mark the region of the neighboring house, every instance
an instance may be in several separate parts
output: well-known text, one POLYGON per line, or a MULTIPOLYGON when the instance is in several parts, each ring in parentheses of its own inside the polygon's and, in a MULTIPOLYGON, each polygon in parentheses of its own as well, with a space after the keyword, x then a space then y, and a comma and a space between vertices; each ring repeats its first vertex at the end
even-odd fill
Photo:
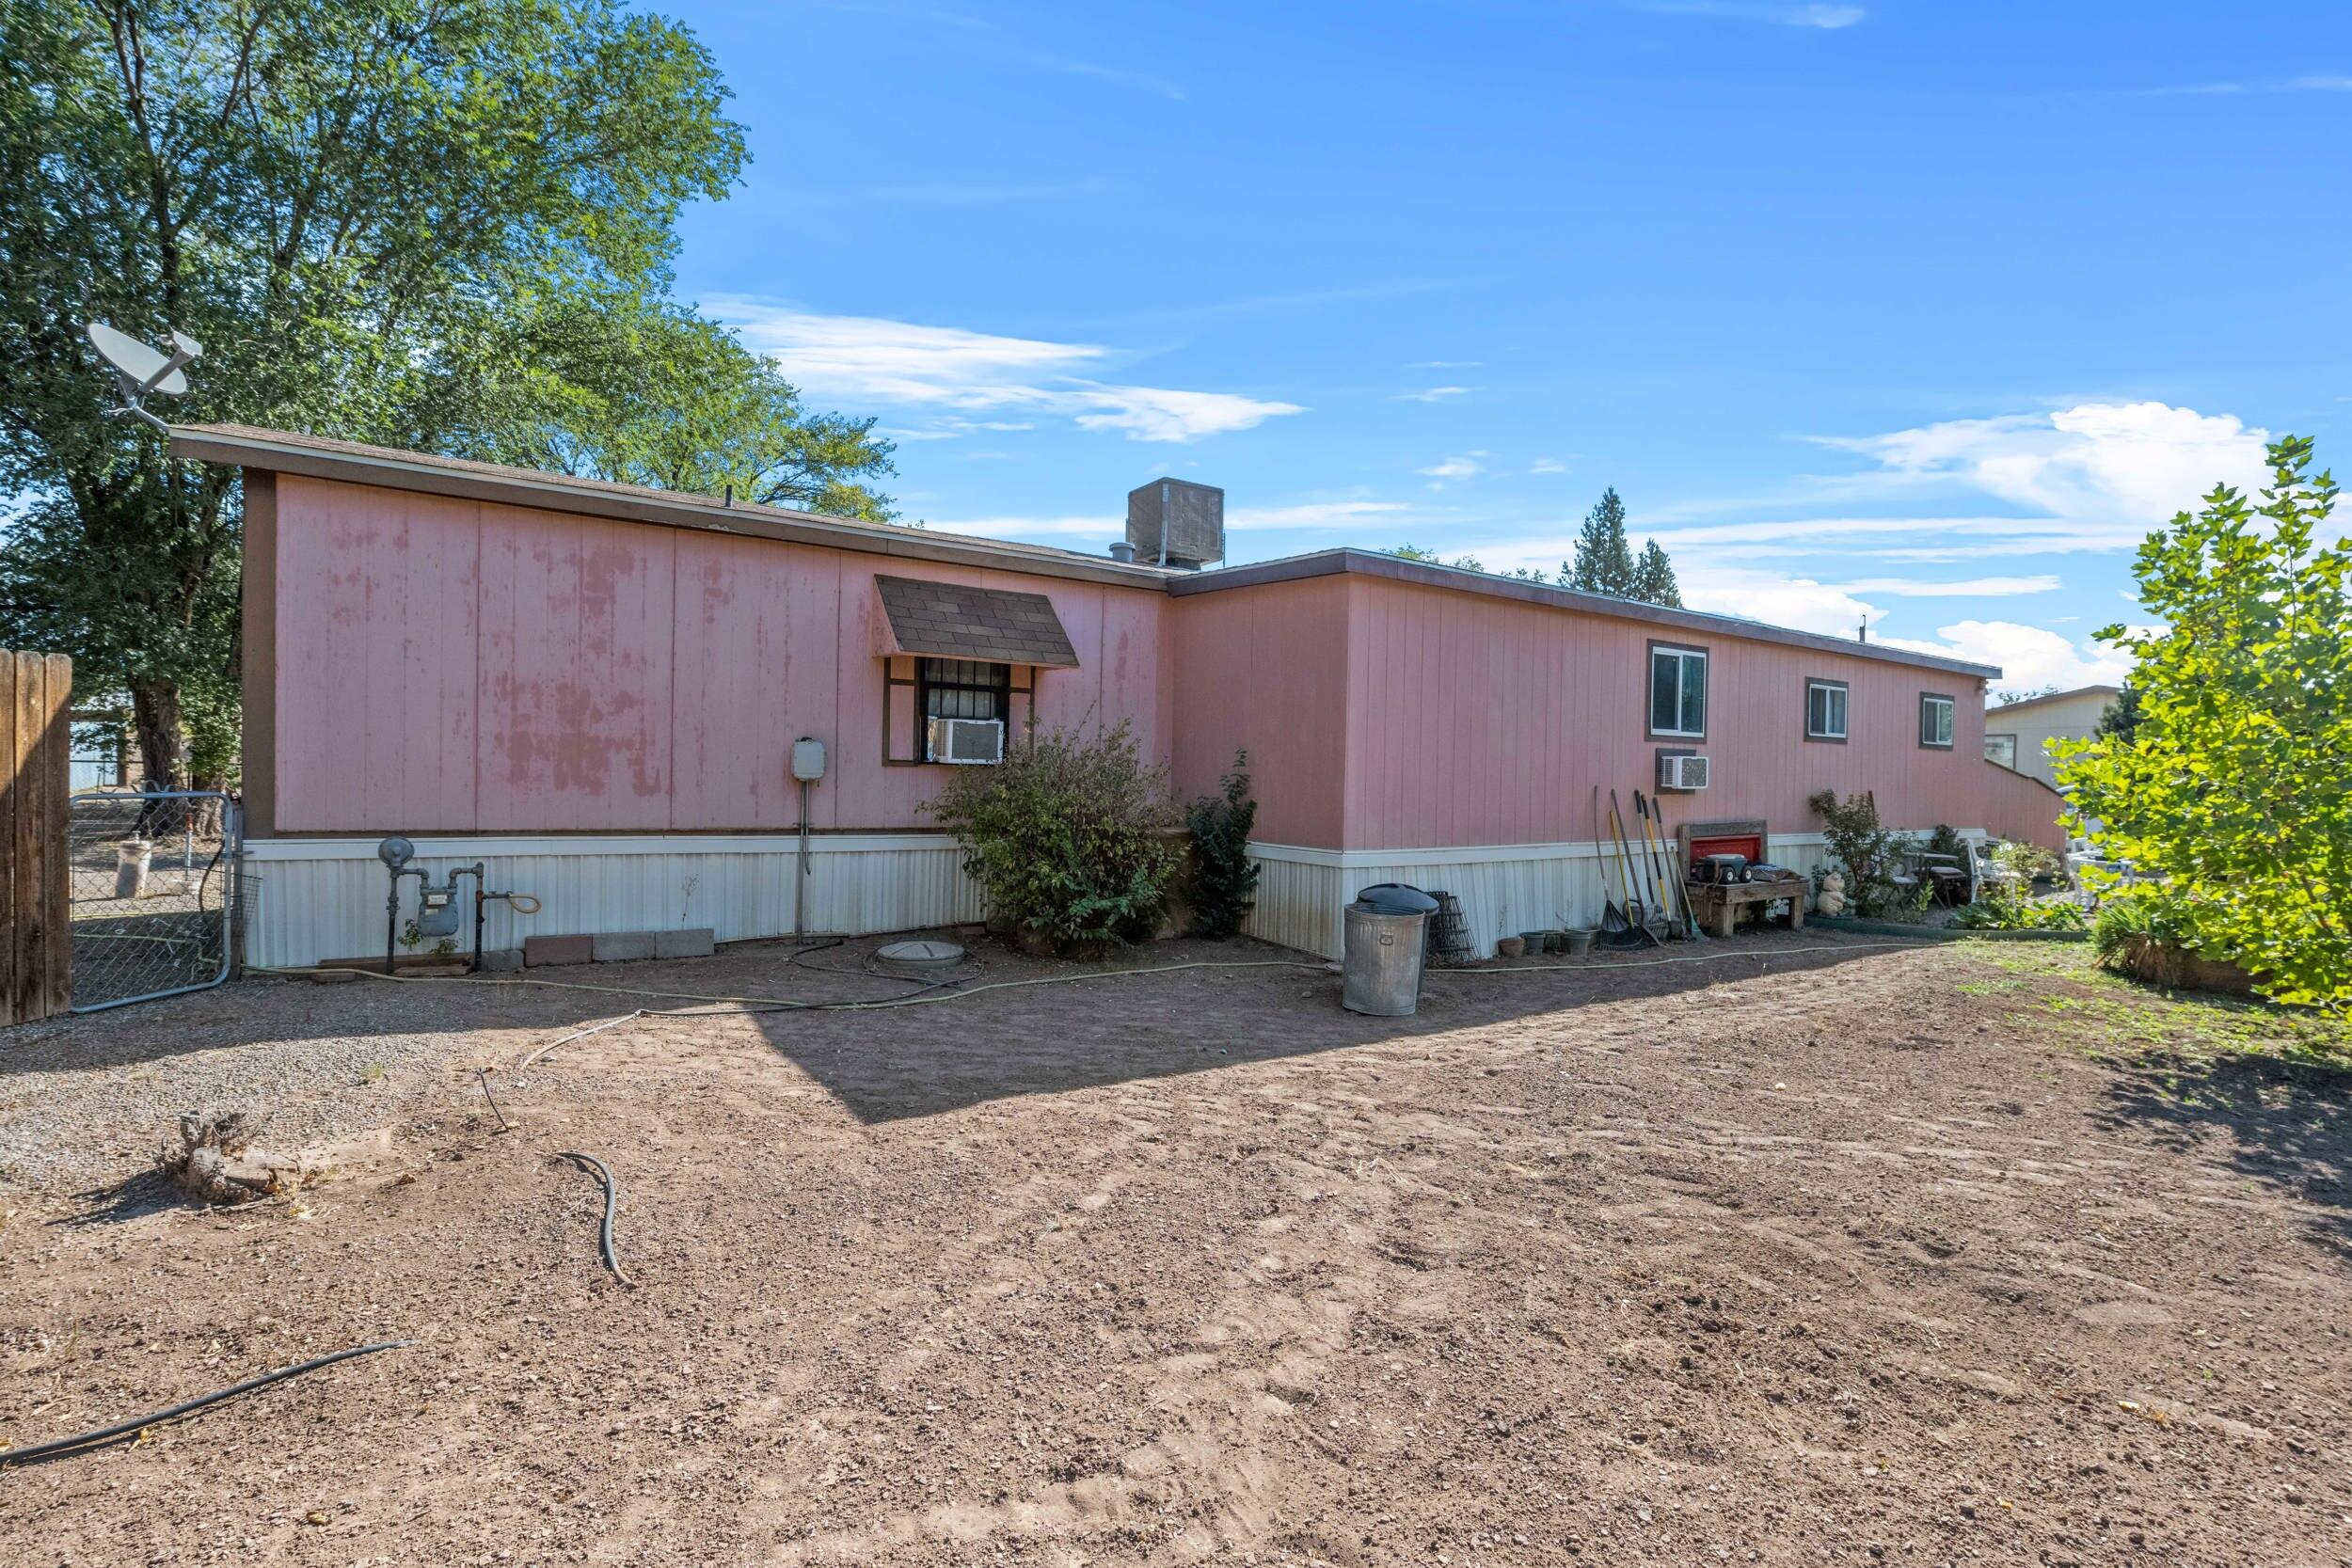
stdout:
POLYGON ((76 793, 137 787, 144 776, 127 718, 117 709, 71 711, 70 790, 76 793))
POLYGON ((1027 725, 1127 724, 1185 798, 1209 792, 1245 747, 1259 804, 1257 935, 1335 955, 1343 903, 1367 883, 1400 879, 1457 894, 1480 948, 1520 927, 1597 922, 1610 795, 1638 838, 1633 792, 1656 797, 1668 832, 1729 822, 1763 833, 1773 859, 1806 868, 1822 853, 1811 793, 1872 791, 1891 826, 2058 840, 2049 792, 1981 759, 1987 666, 1340 548, 1221 571, 1189 569, 1222 558, 1221 493, 1165 481, 1130 496, 1129 537, 1106 557, 798 513, 237 427, 180 427, 172 451, 245 469, 245 780, 248 846, 263 889, 246 921, 251 962, 284 965, 366 953, 383 940, 382 834, 409 835, 430 868, 486 861, 490 884, 540 896, 537 917, 490 911, 494 945, 538 934, 712 926, 723 942, 790 932, 801 884, 808 930, 855 934, 973 920, 981 912, 956 845, 924 815, 954 759, 983 758, 1027 725), (810 871, 795 875, 802 800, 788 760, 800 737, 823 741, 829 766, 809 795, 810 871), (1661 787, 1676 755, 1706 758, 1704 789, 1661 787))
POLYGON ((2009 703, 1989 710, 1985 717, 1984 754, 1988 759, 2056 787, 2055 765, 2047 748, 2053 741, 2088 739, 2095 733, 2106 705, 2119 695, 2119 686, 2095 685, 2009 703))

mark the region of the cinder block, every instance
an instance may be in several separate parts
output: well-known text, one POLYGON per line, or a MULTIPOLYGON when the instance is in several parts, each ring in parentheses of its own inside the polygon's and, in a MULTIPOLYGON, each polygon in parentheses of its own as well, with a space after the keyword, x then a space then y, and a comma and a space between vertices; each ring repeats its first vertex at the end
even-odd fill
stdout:
POLYGON ((595 957, 594 946, 595 939, 585 934, 567 935, 532 935, 526 937, 523 949, 523 961, 531 967, 588 963, 595 957))
POLYGON ((509 973, 519 970, 524 966, 525 955, 521 949, 485 949, 481 956, 481 970, 486 973, 509 973))
POLYGON ((703 958, 712 956, 715 950, 715 929, 708 927, 659 931, 654 933, 655 957, 661 958, 703 958))
POLYGON ((655 934, 649 931, 599 932, 593 938, 593 958, 598 962, 627 961, 649 958, 655 956, 655 934))

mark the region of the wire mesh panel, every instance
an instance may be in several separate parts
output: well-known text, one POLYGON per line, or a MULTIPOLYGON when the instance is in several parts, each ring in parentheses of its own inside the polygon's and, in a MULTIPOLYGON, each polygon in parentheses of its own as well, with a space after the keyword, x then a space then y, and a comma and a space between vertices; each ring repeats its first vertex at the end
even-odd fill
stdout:
POLYGON ((69 840, 72 873, 71 1001, 74 1011, 88 1011, 219 984, 230 974, 233 875, 237 850, 235 803, 216 792, 85 792, 72 798, 69 840))

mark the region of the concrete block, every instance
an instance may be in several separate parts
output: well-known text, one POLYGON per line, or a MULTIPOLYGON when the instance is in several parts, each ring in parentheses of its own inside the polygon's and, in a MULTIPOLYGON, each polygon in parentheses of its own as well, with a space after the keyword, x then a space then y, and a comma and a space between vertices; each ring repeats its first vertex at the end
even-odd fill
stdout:
POLYGON ((485 949, 481 956, 481 970, 485 973, 510 973, 524 968, 525 955, 521 949, 485 949))
POLYGON ((661 958, 705 958, 712 956, 715 950, 715 929, 708 927, 654 932, 655 957, 661 958))
POLYGON ((594 938, 585 934, 549 936, 532 935, 526 937, 523 949, 524 963, 533 967, 551 965, 579 964, 589 962, 594 956, 594 938))
POLYGON ((593 938, 593 958, 598 962, 628 961, 650 958, 655 956, 655 934, 649 931, 599 932, 593 938))

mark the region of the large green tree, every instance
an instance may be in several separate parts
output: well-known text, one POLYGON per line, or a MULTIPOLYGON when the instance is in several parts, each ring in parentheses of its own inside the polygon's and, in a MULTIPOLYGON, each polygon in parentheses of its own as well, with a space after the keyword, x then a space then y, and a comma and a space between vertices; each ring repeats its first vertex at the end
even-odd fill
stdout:
POLYGON ((682 27, 600 0, 0 0, 0 495, 15 498, 0 545, 0 641, 72 652, 84 698, 127 692, 149 775, 181 780, 183 743, 200 777, 216 777, 233 746, 239 494, 232 475, 167 460, 155 434, 106 413, 115 397, 80 331, 97 318, 154 341, 175 327, 207 347, 173 418, 236 421, 502 460, 876 515, 885 504, 858 482, 889 469, 866 421, 803 416, 790 388, 723 330, 669 301, 675 219, 687 201, 723 197, 745 160, 715 62, 682 27))
POLYGON ((2290 437, 2269 448, 2273 477, 2258 506, 2225 485, 2144 541, 2137 559, 2140 603, 2162 627, 2135 633, 2111 626, 2099 635, 2135 655, 2136 722, 2058 749, 2060 776, 2075 813, 2107 853, 2157 879, 2151 895, 2196 950, 2251 969, 2268 992, 2283 1000, 2352 1006, 2352 540, 2328 541, 2338 489, 2326 472, 2312 476, 2312 442, 2290 437))
POLYGON ((1653 539, 1647 542, 1635 565, 1630 597, 1669 608, 1682 608, 1677 580, 1667 552, 1653 539))
POLYGON ((1607 488, 1580 529, 1572 560, 1563 563, 1557 581, 1563 586, 1673 608, 1682 607, 1677 581, 1667 552, 1652 539, 1638 555, 1631 548, 1626 524, 1627 512, 1613 486, 1607 488))
POLYGON ((1637 570, 1626 530, 1626 508, 1613 486, 1606 489, 1580 530, 1573 560, 1563 564, 1560 579, 1564 586, 1621 597, 1631 596, 1637 570))

